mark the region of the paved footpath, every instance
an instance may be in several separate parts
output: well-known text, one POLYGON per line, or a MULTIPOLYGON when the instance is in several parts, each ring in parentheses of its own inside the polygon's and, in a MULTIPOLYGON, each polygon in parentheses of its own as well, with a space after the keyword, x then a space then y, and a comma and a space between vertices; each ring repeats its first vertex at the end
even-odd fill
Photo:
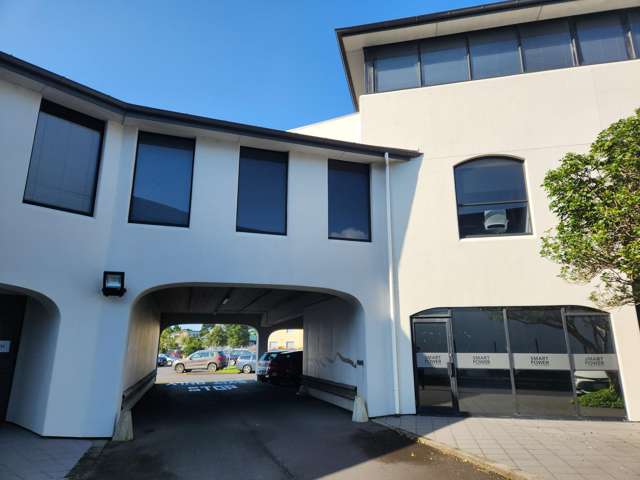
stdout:
POLYGON ((605 421, 522 419, 506 418, 413 416, 409 415, 397 417, 382 417, 374 420, 378 423, 421 438, 426 443, 451 449, 468 458, 500 465, 524 477, 554 480, 623 480, 640 479, 640 423, 605 421))

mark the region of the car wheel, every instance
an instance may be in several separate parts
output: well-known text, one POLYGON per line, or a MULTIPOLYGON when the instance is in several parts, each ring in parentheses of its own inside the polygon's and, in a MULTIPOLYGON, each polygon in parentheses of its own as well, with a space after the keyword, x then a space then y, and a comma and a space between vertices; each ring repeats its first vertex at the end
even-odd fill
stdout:
POLYGON ((211 372, 215 372, 217 370, 217 366, 216 363, 209 363, 207 366, 207 370, 211 372))
POLYGON ((185 372, 185 368, 183 364, 177 364, 174 368, 175 372, 178 373, 183 373, 185 372))
POLYGON ((250 374, 251 372, 251 366, 249 365, 245 365, 242 370, 244 374, 250 374))

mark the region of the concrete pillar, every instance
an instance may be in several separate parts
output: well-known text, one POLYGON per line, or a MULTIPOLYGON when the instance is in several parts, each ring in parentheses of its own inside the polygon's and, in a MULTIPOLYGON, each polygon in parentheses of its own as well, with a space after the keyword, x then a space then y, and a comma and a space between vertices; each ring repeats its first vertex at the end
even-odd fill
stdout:
POLYGON ((257 349, 257 358, 259 358, 264 352, 268 351, 268 339, 270 335, 273 331, 273 329, 269 327, 257 327, 258 336, 257 349))

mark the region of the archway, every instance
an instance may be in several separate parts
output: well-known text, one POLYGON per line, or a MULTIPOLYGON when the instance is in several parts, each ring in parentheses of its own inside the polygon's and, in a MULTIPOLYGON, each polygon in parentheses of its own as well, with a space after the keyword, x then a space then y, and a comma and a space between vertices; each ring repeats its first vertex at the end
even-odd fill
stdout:
POLYGON ((59 326, 60 315, 58 308, 52 300, 37 292, 10 285, 0 284, 0 422, 5 420, 22 426, 37 433, 43 432, 59 326))

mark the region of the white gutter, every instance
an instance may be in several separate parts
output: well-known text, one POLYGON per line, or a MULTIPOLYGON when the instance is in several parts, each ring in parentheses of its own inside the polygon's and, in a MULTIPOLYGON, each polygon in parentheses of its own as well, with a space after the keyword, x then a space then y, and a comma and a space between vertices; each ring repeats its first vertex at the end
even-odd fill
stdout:
POLYGON ((398 360, 397 337, 396 312, 395 297, 395 286, 393 266, 393 241, 392 228, 391 205, 390 174, 389 154, 386 151, 384 156, 385 162, 386 217, 387 237, 388 269, 389 301, 389 309, 391 324, 392 358, 394 390, 394 411, 397 416, 400 412, 400 402, 399 381, 398 360))

